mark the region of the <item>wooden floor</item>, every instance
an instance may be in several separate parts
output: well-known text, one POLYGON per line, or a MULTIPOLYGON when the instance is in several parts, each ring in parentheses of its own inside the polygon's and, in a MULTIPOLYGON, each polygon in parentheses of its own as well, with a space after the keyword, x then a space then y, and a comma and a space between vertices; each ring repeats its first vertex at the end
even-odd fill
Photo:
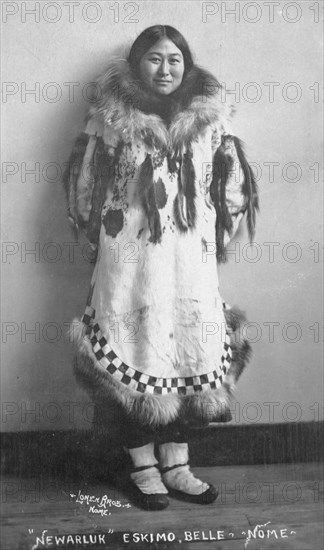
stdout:
POLYGON ((211 550, 261 550, 265 549, 288 550, 321 550, 323 546, 323 465, 317 463, 257 466, 235 466, 192 469, 198 476, 213 483, 221 492, 213 505, 201 506, 170 499, 170 506, 161 512, 145 512, 137 508, 127 495, 103 482, 93 483, 86 481, 71 484, 53 479, 30 479, 20 480, 10 477, 3 479, 2 488, 2 509, 1 550, 34 550, 38 548, 112 548, 117 550, 124 548, 148 549, 211 550), (85 502, 85 494, 92 498, 92 502, 85 502))

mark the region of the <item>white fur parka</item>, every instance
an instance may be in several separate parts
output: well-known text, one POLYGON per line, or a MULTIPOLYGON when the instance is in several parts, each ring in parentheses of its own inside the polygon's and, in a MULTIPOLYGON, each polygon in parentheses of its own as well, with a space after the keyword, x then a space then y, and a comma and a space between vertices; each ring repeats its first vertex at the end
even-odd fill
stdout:
POLYGON ((117 401, 130 416, 144 425, 158 426, 179 419, 193 424, 228 420, 231 393, 249 355, 249 346, 240 333, 243 315, 224 304, 219 292, 217 261, 225 260, 225 247, 245 213, 250 234, 254 232, 255 212, 258 206, 256 185, 239 139, 230 133, 230 108, 221 102, 218 83, 212 75, 195 66, 186 74, 179 89, 169 97, 153 97, 140 81, 135 79, 126 60, 114 62, 98 80, 99 95, 90 110, 85 130, 77 139, 65 177, 70 219, 83 230, 98 252, 84 316, 79 323, 75 369, 76 376, 93 398, 103 403, 117 401))

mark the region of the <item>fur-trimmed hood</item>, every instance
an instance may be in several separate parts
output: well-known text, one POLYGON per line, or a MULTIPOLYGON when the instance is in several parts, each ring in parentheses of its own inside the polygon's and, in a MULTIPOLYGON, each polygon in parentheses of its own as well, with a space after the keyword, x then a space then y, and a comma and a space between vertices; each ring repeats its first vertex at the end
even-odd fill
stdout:
POLYGON ((232 113, 232 107, 221 101, 220 90, 220 85, 215 77, 205 70, 194 65, 190 71, 184 76, 181 86, 174 92, 167 96, 159 96, 151 92, 142 81, 135 77, 126 59, 113 60, 108 68, 97 80, 97 98, 89 113, 89 117, 100 115, 104 118, 105 123, 122 136, 124 141, 138 139, 143 140, 149 146, 164 148, 176 154, 197 137, 205 126, 219 123, 223 128, 227 126, 232 113))

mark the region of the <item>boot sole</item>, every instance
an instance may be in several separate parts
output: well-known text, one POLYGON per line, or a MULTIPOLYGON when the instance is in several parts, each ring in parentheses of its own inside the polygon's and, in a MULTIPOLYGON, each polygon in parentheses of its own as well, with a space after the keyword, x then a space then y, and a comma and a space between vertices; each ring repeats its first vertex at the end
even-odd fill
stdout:
POLYGON ((146 494, 141 491, 135 484, 128 480, 122 480, 119 485, 121 489, 125 492, 130 499, 131 503, 146 511, 160 511, 168 507, 170 503, 169 499, 167 494, 158 493, 156 494, 146 494))
POLYGON ((218 490, 211 484, 208 489, 204 493, 197 495, 193 495, 172 489, 168 489, 170 496, 175 498, 181 500, 192 503, 205 505, 213 503, 217 498, 219 494, 218 490))

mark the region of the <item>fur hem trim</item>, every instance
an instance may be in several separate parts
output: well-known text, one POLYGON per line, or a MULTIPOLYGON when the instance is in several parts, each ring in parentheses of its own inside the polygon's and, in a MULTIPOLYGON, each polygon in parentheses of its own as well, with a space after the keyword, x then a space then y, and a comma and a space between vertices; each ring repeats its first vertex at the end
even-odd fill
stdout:
POLYGON ((246 316, 242 311, 235 307, 224 309, 225 318, 230 338, 230 344, 232 351, 232 362, 221 387, 216 390, 210 390, 189 396, 183 397, 183 406, 181 412, 182 421, 191 425, 205 425, 211 422, 227 422, 232 419, 231 406, 234 399, 234 393, 237 381, 241 375, 252 355, 250 343, 243 338, 243 326, 246 321, 246 316))
POLYGON ((179 415, 181 405, 179 397, 175 394, 171 394, 161 397, 150 394, 144 394, 130 390, 126 387, 116 381, 106 372, 99 366, 95 357, 88 344, 83 344, 83 351, 79 350, 75 357, 74 366, 74 373, 78 382, 88 393, 95 403, 99 402, 101 406, 107 400, 115 400, 134 421, 138 422, 144 426, 149 426, 154 427, 160 425, 165 425, 175 420, 179 415))
POLYGON ((250 356, 250 346, 246 340, 242 340, 242 324, 245 319, 244 314, 236 309, 229 309, 224 312, 230 332, 231 345, 233 357, 231 365, 221 387, 216 390, 198 392, 194 395, 182 396, 171 394, 161 396, 143 393, 131 390, 111 377, 99 364, 92 350, 89 340, 83 336, 84 323, 74 320, 73 325, 73 333, 77 348, 77 352, 74 364, 74 373, 78 382, 88 393, 94 402, 104 406, 105 401, 110 404, 112 400, 118 403, 132 419, 144 426, 156 427, 160 425, 165 425, 178 419, 184 424, 191 426, 198 426, 205 425, 211 422, 227 422, 232 419, 230 409, 236 382, 244 369, 250 356))
POLYGON ((231 308, 225 308, 224 311, 225 318, 229 333, 230 339, 230 344, 232 351, 232 361, 224 382, 229 385, 230 391, 233 392, 237 381, 250 360, 252 355, 252 349, 250 344, 244 337, 244 333, 243 329, 246 322, 247 321, 245 313, 235 306, 231 308))

